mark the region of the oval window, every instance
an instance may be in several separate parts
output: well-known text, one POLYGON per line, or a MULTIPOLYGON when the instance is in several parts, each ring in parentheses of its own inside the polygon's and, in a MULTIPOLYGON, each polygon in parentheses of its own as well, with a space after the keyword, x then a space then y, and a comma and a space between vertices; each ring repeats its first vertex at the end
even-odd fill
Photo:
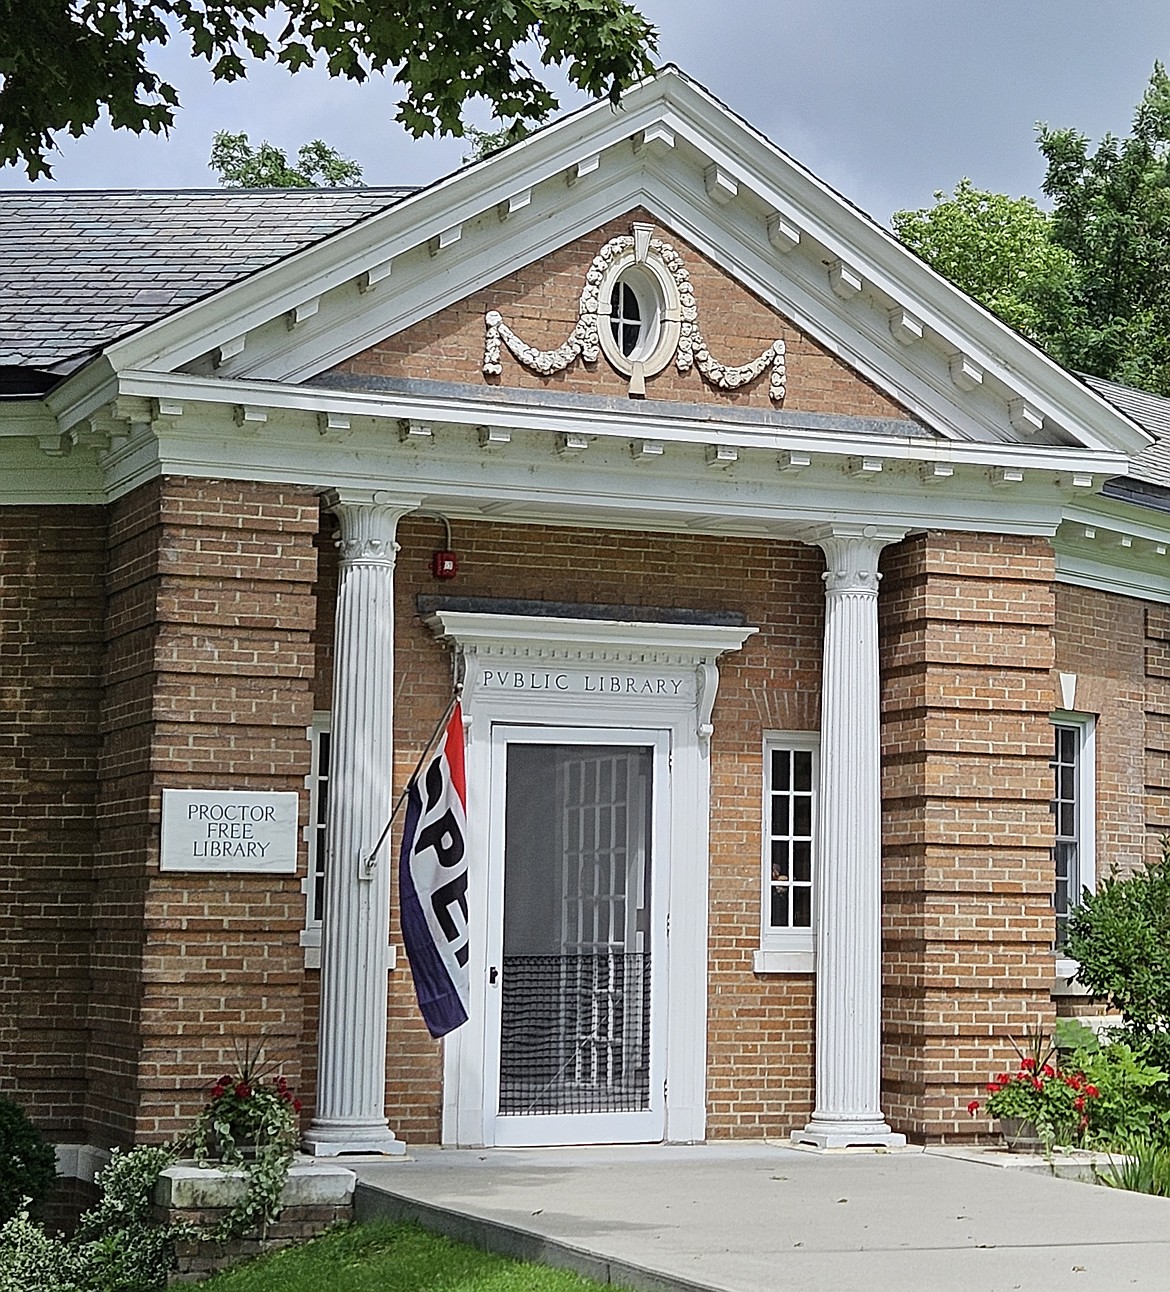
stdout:
POLYGON ((642 311, 638 296, 628 279, 623 278, 614 284, 610 305, 610 327, 615 341, 622 355, 628 358, 632 357, 638 348, 644 327, 642 311))
POLYGON ((607 360, 616 371, 637 381, 639 395, 644 394, 644 379, 657 374, 670 362, 679 341, 681 306, 677 284, 656 250, 651 250, 644 261, 635 261, 632 245, 607 270, 598 286, 597 342, 607 360))

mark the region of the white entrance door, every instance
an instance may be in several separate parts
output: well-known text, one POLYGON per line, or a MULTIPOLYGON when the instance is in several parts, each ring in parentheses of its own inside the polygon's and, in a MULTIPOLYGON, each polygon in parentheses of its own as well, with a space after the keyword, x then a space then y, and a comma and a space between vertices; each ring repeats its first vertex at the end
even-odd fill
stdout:
POLYGON ((659 1141, 664 1138, 666 902, 664 861, 669 849, 669 735, 665 731, 499 726, 493 729, 487 1012, 485 1032, 485 1142, 516 1145, 659 1141))

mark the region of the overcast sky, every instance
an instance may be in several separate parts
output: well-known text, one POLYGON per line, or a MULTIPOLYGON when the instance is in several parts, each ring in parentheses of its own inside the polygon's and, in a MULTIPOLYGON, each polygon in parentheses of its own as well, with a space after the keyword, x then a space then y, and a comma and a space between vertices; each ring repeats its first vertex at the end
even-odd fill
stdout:
MULTIPOLYGON (((932 192, 968 175, 979 187, 1037 195, 1043 172, 1033 137, 1036 121, 1075 127, 1096 140, 1106 131, 1125 134, 1156 58, 1170 62, 1170 0, 761 0, 646 0, 639 6, 660 29, 659 59, 677 64, 819 176, 884 223, 895 209, 930 204, 932 192)), ((460 164, 462 141, 413 141, 393 122, 394 86, 381 78, 360 88, 312 71, 291 76, 276 68, 257 66, 245 83, 221 87, 178 43, 157 55, 156 68, 178 85, 183 106, 168 140, 99 128, 80 140, 64 139, 53 163, 56 185, 71 188, 212 186, 215 179, 205 167, 213 132, 239 129, 292 151, 317 136, 361 162, 368 184, 426 183, 460 164)), ((0 187, 27 187, 22 172, 0 169, 0 187)))

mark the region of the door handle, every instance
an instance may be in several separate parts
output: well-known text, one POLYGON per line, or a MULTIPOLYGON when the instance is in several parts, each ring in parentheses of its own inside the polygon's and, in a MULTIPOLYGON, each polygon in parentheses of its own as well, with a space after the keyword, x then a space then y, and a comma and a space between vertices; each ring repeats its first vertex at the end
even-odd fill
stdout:
POLYGON ((489 984, 495 986, 498 979, 498 968, 495 966, 491 966, 489 970, 489 984))

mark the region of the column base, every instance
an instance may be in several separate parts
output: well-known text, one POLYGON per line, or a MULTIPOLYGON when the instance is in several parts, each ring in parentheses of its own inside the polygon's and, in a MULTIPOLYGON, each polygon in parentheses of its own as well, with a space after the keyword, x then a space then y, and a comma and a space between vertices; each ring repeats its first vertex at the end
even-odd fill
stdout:
POLYGON ((368 1123, 323 1120, 314 1122, 302 1137, 302 1151, 312 1157, 334 1157, 346 1154, 377 1154, 395 1156, 405 1156, 407 1144, 397 1138, 386 1122, 368 1123))
POLYGON ((870 1121, 866 1120, 848 1121, 820 1120, 815 1115, 803 1130, 792 1132, 791 1142, 795 1144, 808 1144, 824 1149, 833 1149, 851 1147, 878 1147, 897 1148, 906 1146, 906 1138, 904 1134, 893 1132, 885 1121, 870 1121))

